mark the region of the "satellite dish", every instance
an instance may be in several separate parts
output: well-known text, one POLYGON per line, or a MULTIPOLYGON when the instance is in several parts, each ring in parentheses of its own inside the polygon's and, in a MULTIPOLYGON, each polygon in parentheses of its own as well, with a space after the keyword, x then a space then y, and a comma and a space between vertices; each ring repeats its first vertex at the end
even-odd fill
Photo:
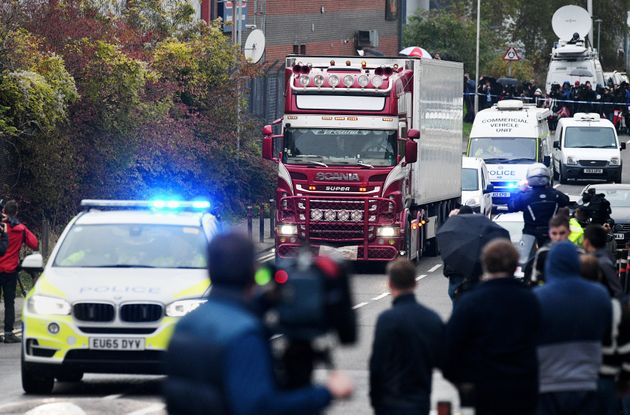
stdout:
POLYGON ((244 49, 244 53, 246 60, 250 63, 258 63, 262 57, 264 52, 265 46, 265 36, 263 31, 259 29, 254 29, 248 36, 245 43, 244 49))
POLYGON ((590 15, 584 8, 573 5, 568 5, 560 8, 554 13, 552 20, 552 26, 555 33, 561 41, 562 40, 566 41, 571 40, 574 33, 578 33, 583 40, 592 28, 592 20, 590 15))

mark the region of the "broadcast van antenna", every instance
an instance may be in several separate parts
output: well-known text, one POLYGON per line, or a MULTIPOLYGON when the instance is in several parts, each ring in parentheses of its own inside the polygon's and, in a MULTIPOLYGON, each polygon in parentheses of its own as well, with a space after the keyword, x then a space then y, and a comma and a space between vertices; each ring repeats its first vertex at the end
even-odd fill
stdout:
POLYGON ((265 36, 263 31, 259 29, 254 29, 248 36, 245 43, 244 50, 244 54, 247 62, 255 64, 259 62, 264 54, 265 44, 265 36))
MULTIPOLYGON (((567 41, 571 40, 574 33, 578 33, 580 35, 580 39, 585 39, 586 35, 590 32, 592 25, 591 17, 587 11, 581 7, 573 5, 568 5, 560 8, 553 14, 552 23, 553 31, 561 41, 567 41)), ((588 42, 593 42, 590 38, 588 42)))

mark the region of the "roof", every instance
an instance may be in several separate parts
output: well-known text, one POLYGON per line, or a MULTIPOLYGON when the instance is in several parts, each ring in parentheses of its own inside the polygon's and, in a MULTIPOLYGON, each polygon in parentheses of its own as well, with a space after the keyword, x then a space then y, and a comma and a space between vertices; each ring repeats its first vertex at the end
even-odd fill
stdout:
POLYGON ((599 114, 595 114, 577 113, 574 117, 570 118, 560 118, 559 123, 565 126, 595 126, 615 128, 612 122, 607 119, 599 117, 599 114))
POLYGON ((111 224, 153 224, 183 226, 200 226, 202 217, 208 213, 202 212, 178 211, 172 212, 162 212, 158 211, 135 209, 137 210, 90 210, 80 215, 75 224, 82 225, 111 224))

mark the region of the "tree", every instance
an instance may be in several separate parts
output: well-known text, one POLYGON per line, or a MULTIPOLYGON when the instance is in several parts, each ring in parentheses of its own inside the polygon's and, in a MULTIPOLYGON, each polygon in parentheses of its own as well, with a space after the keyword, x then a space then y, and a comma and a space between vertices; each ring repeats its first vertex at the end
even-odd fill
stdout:
POLYGON ((534 78, 534 70, 531 64, 528 60, 522 60, 510 63, 504 60, 502 56, 497 56, 496 58, 489 62, 484 66, 483 73, 496 78, 508 76, 508 68, 511 64, 511 76, 516 79, 524 81, 528 81, 534 78))
MULTIPOLYGON (((404 44, 410 46, 415 45, 423 47, 431 53, 439 53, 442 59, 464 62, 465 72, 474 72, 475 66, 476 42, 476 21, 454 9, 442 9, 440 10, 422 11, 411 17, 409 23, 404 30, 404 44)), ((497 40, 496 33, 488 29, 487 25, 483 23, 481 32, 484 40, 480 45, 480 61, 482 66, 496 54, 496 47, 502 43, 497 40)))

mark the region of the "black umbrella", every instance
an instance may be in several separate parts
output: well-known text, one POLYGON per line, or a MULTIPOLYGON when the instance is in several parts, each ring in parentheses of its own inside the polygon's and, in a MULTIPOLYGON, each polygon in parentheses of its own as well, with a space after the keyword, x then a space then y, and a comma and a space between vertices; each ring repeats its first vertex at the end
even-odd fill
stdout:
POLYGON ((519 83, 519 81, 517 79, 513 78, 502 77, 498 79, 495 81, 505 87, 512 86, 512 87, 516 87, 519 83))
POLYGON ((510 241, 510 236, 508 231, 483 215, 465 214, 450 217, 438 231, 437 236, 443 262, 449 268, 467 278, 473 277, 481 273, 481 263, 480 258, 483 247, 493 239, 502 238, 510 241))

